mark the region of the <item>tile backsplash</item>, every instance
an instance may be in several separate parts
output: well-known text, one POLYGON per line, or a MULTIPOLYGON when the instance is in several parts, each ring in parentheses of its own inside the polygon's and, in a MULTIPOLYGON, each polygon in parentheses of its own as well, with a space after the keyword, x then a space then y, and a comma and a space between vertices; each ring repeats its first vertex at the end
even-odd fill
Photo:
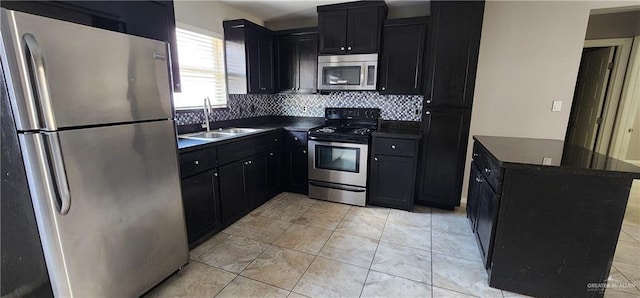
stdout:
MULTIPOLYGON (((381 95, 376 92, 362 92, 333 92, 326 95, 312 94, 283 94, 261 95, 229 95, 228 102, 228 108, 216 109, 210 113, 210 121, 217 121, 264 116, 289 116, 324 117, 324 107, 350 107, 381 108, 381 118, 387 120, 420 121, 421 115, 423 96, 419 95, 381 95)), ((182 125, 204 123, 204 115, 202 110, 176 111, 177 124, 182 125)))

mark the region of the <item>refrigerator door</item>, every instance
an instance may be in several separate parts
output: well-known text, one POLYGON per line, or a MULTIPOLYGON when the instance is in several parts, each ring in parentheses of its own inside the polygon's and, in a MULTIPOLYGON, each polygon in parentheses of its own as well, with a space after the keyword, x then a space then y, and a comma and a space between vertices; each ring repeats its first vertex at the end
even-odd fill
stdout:
POLYGON ((140 295, 188 262, 187 238, 181 197, 173 120, 149 122, 40 133, 20 134, 26 167, 34 174, 29 177, 36 217, 54 293, 60 297, 128 297, 140 295), (55 152, 58 145, 64 162, 62 169, 48 170, 56 167, 55 152), (66 186, 69 196, 59 195, 66 186), (64 208, 65 204, 69 207, 65 215, 64 208))
POLYGON ((19 12, 1 9, 2 45, 1 57, 6 63, 5 71, 18 131, 37 130, 53 131, 61 128, 173 118, 173 113, 166 43, 19 12))

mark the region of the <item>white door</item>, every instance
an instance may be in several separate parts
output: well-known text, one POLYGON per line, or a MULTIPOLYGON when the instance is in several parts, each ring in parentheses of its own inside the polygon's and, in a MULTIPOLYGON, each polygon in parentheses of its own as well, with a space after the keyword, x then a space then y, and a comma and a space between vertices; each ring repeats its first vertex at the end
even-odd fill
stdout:
POLYGON ((603 106, 611 70, 608 67, 613 60, 615 47, 608 47, 606 48, 598 48, 586 50, 582 56, 576 89, 574 96, 566 141, 575 145, 593 150, 596 141, 598 128, 601 120, 603 106))

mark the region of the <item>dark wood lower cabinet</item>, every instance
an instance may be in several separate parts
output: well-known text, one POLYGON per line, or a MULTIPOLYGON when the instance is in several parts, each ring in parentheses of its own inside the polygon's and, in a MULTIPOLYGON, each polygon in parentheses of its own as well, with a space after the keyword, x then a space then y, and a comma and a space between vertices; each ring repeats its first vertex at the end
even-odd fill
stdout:
POLYGON ((212 232, 218 226, 222 224, 218 196, 218 175, 217 171, 207 171, 182 180, 182 188, 183 204, 185 212, 188 240, 191 244, 208 233, 212 232))
POLYGON ((371 163, 370 176, 370 190, 369 203, 373 205, 382 206, 407 210, 413 210, 413 200, 415 180, 411 178, 415 176, 416 163, 414 157, 376 155, 371 163))
POLYGON ((288 147, 285 149, 286 157, 285 167, 287 176, 287 190, 290 191, 303 194, 308 194, 308 151, 307 147, 297 146, 292 147, 288 147))
POLYGON ((249 206, 248 202, 244 194, 244 160, 241 160, 219 167, 220 192, 221 196, 220 203, 221 207, 222 221, 226 222, 233 218, 239 217, 249 206))
POLYGON ((420 157, 419 190, 416 203, 450 209, 460 205, 462 187, 471 111, 470 109, 427 109, 422 119, 423 135, 420 157))
POLYGON ((267 198, 266 171, 266 163, 265 154, 263 153, 251 157, 245 160, 243 164, 243 179, 244 181, 243 186, 245 199, 249 204, 250 208, 252 209, 264 203, 267 198))
POLYGON ((267 152, 266 161, 266 172, 267 196, 267 200, 279 193, 282 187, 282 162, 281 153, 279 148, 275 150, 271 150, 267 152))

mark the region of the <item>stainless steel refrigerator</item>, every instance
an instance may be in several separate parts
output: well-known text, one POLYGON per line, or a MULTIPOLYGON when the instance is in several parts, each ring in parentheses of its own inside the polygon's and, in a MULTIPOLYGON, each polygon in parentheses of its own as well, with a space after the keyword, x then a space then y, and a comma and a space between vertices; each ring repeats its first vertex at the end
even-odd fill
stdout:
MULTIPOLYGON (((18 12, 1 9, 1 61, 7 96, 14 121, 17 144, 25 173, 45 262, 53 294, 59 297, 124 297, 140 295, 188 262, 188 249, 178 170, 177 152, 168 62, 167 45, 162 42, 89 27, 18 12)), ((21 198, 5 198, 3 193, 2 202, 21 198)))

